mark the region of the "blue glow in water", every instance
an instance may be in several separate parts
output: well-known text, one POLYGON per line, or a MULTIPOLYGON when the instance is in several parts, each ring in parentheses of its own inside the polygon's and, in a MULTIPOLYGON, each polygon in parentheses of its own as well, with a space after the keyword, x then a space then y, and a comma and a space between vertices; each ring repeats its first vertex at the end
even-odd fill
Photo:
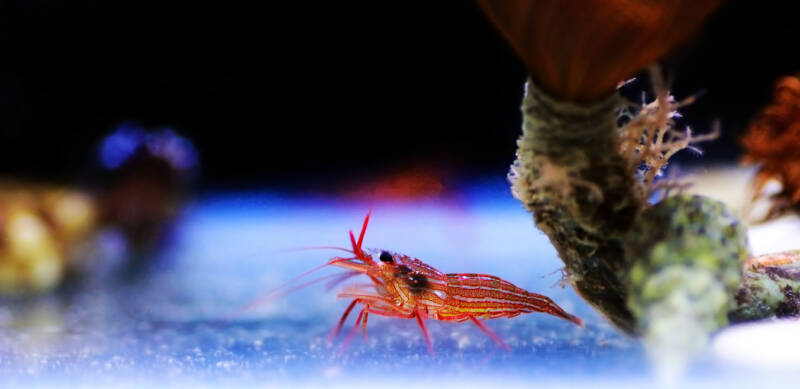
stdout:
POLYGON ((144 132, 139 128, 128 124, 124 124, 119 127, 102 141, 99 149, 100 157, 100 161, 103 167, 107 169, 115 169, 121 166, 127 159, 131 157, 134 153, 142 144, 145 137, 144 132))
POLYGON ((100 164, 106 169, 112 170, 121 166, 138 151, 144 148, 152 155, 168 161, 173 168, 183 171, 191 169, 197 165, 198 155, 194 145, 187 139, 177 134, 171 129, 167 128, 157 131, 149 132, 134 124, 126 123, 121 125, 101 142, 99 149, 100 164))
POLYGON ((178 135, 172 129, 165 129, 155 133, 149 134, 146 141, 146 145, 149 151, 154 155, 159 156, 170 162, 173 167, 179 170, 188 170, 194 167, 197 163, 197 153, 192 143, 187 139, 178 135))

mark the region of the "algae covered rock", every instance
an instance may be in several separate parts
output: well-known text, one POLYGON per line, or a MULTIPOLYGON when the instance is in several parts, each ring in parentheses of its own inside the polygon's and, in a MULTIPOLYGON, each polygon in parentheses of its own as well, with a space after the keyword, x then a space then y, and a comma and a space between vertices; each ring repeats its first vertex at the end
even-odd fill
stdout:
POLYGON ((735 307, 735 297, 741 276, 741 264, 748 258, 748 252, 745 228, 723 203, 701 196, 682 195, 669 198, 639 214, 628 236, 626 255, 633 264, 629 274, 630 287, 628 305, 637 320, 639 332, 644 336, 649 351, 654 358, 664 361, 660 366, 679 367, 689 356, 704 350, 710 333, 728 324, 727 313, 735 307))
POLYGON ((737 307, 729 316, 733 322, 756 320, 773 317, 793 317, 800 316, 800 250, 792 250, 782 252, 766 254, 749 259, 743 268, 742 281, 736 296, 737 307))

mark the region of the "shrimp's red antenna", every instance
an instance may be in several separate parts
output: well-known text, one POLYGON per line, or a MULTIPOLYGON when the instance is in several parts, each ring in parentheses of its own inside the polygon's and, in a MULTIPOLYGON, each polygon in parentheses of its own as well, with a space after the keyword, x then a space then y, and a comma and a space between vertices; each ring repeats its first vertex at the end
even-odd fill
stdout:
POLYGON ((372 264, 373 262, 369 257, 365 255, 362 249, 362 245, 366 230, 367 229, 372 210, 371 208, 367 214, 364 220, 362 228, 359 235, 358 241, 356 241, 353 231, 351 229, 349 232, 351 243, 353 247, 353 251, 357 258, 365 262, 372 264))
POLYGON ((363 240, 368 224, 372 210, 370 209, 367 214, 366 216, 359 236, 358 243, 357 243, 360 250, 363 240))

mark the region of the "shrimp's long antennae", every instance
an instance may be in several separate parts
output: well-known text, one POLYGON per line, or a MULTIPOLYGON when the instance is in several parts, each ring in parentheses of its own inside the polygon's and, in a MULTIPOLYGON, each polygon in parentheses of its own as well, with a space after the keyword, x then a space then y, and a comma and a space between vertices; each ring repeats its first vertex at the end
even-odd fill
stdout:
POLYGON ((340 273, 338 273, 340 277, 332 280, 325 284, 325 288, 326 292, 331 290, 338 285, 347 280, 358 275, 363 274, 363 273, 359 271, 351 270, 351 271, 340 273))
POLYGON ((269 255, 288 253, 319 250, 336 250, 348 253, 354 254, 353 250, 338 246, 320 245, 322 246, 312 246, 292 247, 283 249, 271 250, 261 250, 242 255, 238 255, 228 259, 229 260, 244 260, 256 257, 261 257, 269 255))
MULTIPOLYGON (((353 253, 353 250, 338 246, 330 246, 324 245, 322 246, 310 246, 296 247, 270 251, 266 253, 269 254, 287 253, 305 251, 322 250, 336 250, 345 252, 349 253, 353 253)), ((263 254, 262 252, 258 254, 263 254)))
POLYGON ((322 276, 285 290, 282 290, 287 284, 282 285, 270 291, 255 299, 251 302, 237 309, 226 316, 228 322, 237 316, 252 309, 262 305, 267 304, 279 298, 283 297, 307 287, 320 282, 332 279, 331 283, 337 284, 342 282, 348 278, 352 277, 353 270, 349 272, 338 273, 322 276))
POLYGON ((334 278, 339 278, 333 281, 334 286, 353 276, 353 270, 343 273, 337 273, 319 277, 315 279, 293 287, 287 290, 282 290, 307 276, 328 266, 341 262, 349 261, 354 258, 335 258, 325 263, 315 267, 299 275, 284 283, 255 299, 251 302, 227 315, 228 321, 241 314, 258 306, 269 303, 277 298, 282 297, 319 282, 334 278))
POLYGON ((277 298, 282 297, 316 283, 331 279, 326 288, 331 288, 352 277, 365 272, 369 265, 375 265, 370 257, 366 255, 361 248, 372 210, 371 208, 367 213, 360 232, 358 241, 356 241, 352 229, 349 233, 352 246, 352 250, 336 246, 311 246, 287 249, 274 252, 287 252, 311 250, 320 250, 329 249, 338 250, 353 254, 355 257, 345 258, 336 257, 325 263, 315 267, 297 276, 273 289, 233 312, 226 317, 228 321, 240 314, 261 305, 271 302, 277 298), (323 276, 293 287, 285 289, 305 277, 330 265, 335 265, 349 269, 351 271, 323 276), (366 263, 366 266, 352 262, 352 260, 360 260, 366 263))

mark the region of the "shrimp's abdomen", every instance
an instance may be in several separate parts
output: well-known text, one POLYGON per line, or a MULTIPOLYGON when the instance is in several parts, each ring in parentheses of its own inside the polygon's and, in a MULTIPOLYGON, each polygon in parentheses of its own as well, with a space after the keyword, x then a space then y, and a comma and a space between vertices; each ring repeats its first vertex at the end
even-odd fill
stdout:
POLYGON ((549 298, 545 296, 529 292, 507 281, 495 276, 480 274, 467 273, 463 274, 447 274, 447 296, 444 307, 438 311, 439 320, 464 321, 471 316, 488 318, 513 317, 523 313, 542 312, 557 316, 582 326, 582 321, 577 317, 566 312, 549 298))

